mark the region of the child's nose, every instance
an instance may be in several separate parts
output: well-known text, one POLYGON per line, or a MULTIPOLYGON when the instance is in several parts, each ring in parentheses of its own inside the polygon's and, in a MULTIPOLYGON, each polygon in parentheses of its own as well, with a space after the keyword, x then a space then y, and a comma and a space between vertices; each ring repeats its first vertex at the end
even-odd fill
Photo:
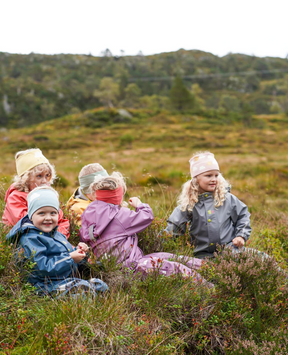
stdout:
POLYGON ((44 185, 50 185, 49 179, 47 177, 43 177, 41 180, 41 184, 44 185))

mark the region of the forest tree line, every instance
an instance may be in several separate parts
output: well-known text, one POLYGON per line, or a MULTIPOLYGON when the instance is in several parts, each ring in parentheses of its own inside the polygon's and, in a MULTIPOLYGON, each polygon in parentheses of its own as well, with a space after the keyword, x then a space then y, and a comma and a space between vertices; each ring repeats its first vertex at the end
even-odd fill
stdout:
POLYGON ((133 108, 155 110, 165 110, 195 113, 209 116, 222 117, 228 116, 249 121, 249 117, 254 114, 288 113, 288 59, 266 57, 262 58, 239 54, 229 54, 223 57, 196 50, 187 51, 182 49, 178 51, 148 56, 140 55, 114 57, 108 49, 103 56, 61 54, 57 55, 45 55, 32 53, 28 55, 11 54, 0 52, 0 126, 5 127, 21 127, 102 106, 124 108, 133 108))

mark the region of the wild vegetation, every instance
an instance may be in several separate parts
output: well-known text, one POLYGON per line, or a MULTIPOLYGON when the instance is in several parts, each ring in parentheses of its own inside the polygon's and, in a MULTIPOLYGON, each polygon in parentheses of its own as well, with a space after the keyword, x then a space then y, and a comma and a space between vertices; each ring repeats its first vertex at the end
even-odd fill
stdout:
POLYGON ((209 116, 233 114, 245 116, 250 112, 257 114, 282 113, 288 111, 288 59, 266 57, 261 58, 239 54, 229 54, 221 58, 210 53, 195 50, 188 51, 181 49, 179 51, 148 56, 139 55, 115 57, 107 49, 102 57, 63 54, 57 55, 45 55, 32 53, 27 55, 0 53, 0 125, 7 127, 22 127, 101 106, 111 107, 140 108, 158 110, 166 109, 181 110, 188 109, 192 112, 209 116), (179 93, 183 99, 179 102, 179 93))
MULTIPOLYGON (((128 192, 125 197, 138 196, 153 207, 155 222, 139 236, 140 246, 145 253, 164 251, 193 256, 187 236, 175 240, 165 234, 160 236, 158 232, 165 227, 165 220, 174 207, 182 183, 190 177, 188 161, 194 151, 209 150, 215 153, 223 174, 232 183, 232 192, 247 204, 251 213, 253 232, 247 246, 270 254, 268 259, 251 252, 243 253, 236 258, 227 253, 220 254, 217 258, 204 264, 200 272, 204 278, 215 284, 212 290, 179 276, 166 278, 158 275, 156 264, 154 272, 145 277, 133 274, 117 265, 114 259, 102 259, 102 267, 91 264, 91 275, 102 278, 110 286, 110 294, 96 299, 89 297, 67 298, 63 300, 37 297, 15 264, 14 254, 15 246, 5 244, 6 227, 1 226, 0 264, 0 354, 216 354, 288 354, 288 286, 287 279, 288 257, 288 178, 287 146, 288 118, 283 114, 250 116, 247 122, 232 114, 214 116, 145 109, 130 109, 126 111, 102 107, 73 114, 21 129, 2 129, 0 133, 0 147, 2 154, 0 165, 1 193, 1 207, 3 211, 5 193, 15 172, 14 153, 22 148, 39 147, 55 166, 59 177, 56 186, 61 195, 61 201, 65 203, 76 187, 78 173, 83 165, 93 162, 100 162, 108 171, 119 170, 127 176, 128 192)), ((71 221, 71 240, 77 242, 79 229, 73 223, 73 217, 66 212, 71 221)), ((34 264, 29 264, 25 267, 27 273, 34 264)))

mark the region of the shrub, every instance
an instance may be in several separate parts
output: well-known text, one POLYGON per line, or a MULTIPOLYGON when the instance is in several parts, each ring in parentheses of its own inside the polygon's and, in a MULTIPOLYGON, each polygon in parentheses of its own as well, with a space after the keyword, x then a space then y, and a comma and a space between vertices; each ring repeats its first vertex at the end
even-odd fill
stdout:
POLYGON ((127 145, 131 148, 132 147, 132 143, 135 139, 136 138, 132 135, 128 133, 123 135, 120 138, 120 144, 123 145, 127 145))
POLYGON ((66 178, 59 174, 57 174, 57 178, 56 178, 54 183, 54 187, 57 188, 61 187, 62 188, 66 188, 70 184, 68 180, 66 178))

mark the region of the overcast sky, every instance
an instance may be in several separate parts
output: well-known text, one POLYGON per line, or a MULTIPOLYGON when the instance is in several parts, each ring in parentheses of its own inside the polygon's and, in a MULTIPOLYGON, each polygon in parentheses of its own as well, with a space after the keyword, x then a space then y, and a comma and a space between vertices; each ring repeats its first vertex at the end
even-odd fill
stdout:
POLYGON ((187 50, 194 49, 206 51, 221 56, 225 55, 229 52, 260 56, 286 57, 288 53, 288 28, 287 24, 288 0, 173 0, 53 0, 0 0, 0 52, 6 52, 27 54, 31 52, 48 54, 65 53, 91 54, 97 56, 108 47, 114 55, 120 55, 120 51, 124 50, 126 55, 135 55, 141 50, 144 55, 173 51, 183 48, 187 50))

